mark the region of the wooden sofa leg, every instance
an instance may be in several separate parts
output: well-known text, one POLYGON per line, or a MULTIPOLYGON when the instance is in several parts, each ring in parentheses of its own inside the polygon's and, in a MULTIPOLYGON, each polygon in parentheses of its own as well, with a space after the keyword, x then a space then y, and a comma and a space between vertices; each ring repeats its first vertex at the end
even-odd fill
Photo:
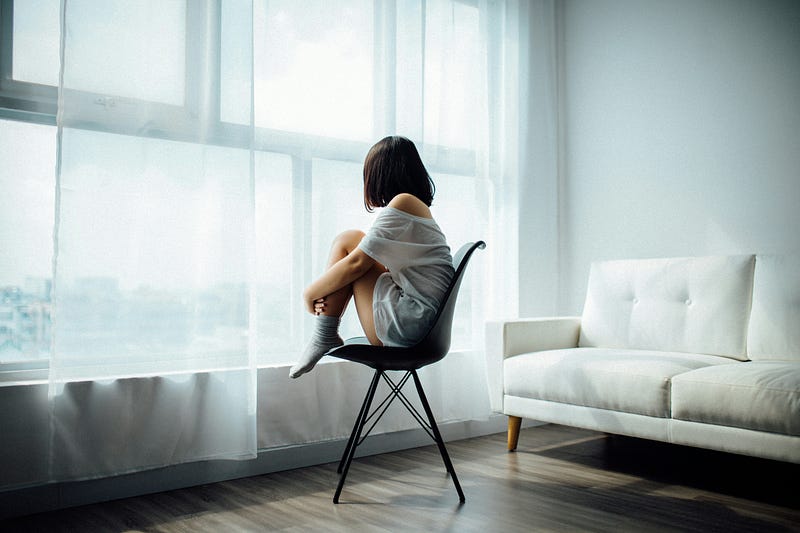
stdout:
POLYGON ((508 416, 508 451, 514 451, 517 447, 518 441, 522 418, 514 416, 508 416))

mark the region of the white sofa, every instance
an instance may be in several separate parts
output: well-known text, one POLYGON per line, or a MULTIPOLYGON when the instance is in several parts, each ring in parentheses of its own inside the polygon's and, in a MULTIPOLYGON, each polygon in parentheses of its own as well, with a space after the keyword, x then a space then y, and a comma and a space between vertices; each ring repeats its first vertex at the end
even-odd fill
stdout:
POLYGON ((779 460, 800 463, 800 254, 779 256, 753 255, 607 261, 592 263, 582 316, 494 321, 487 323, 486 340, 487 368, 492 409, 509 416, 509 450, 515 450, 522 418, 779 460))

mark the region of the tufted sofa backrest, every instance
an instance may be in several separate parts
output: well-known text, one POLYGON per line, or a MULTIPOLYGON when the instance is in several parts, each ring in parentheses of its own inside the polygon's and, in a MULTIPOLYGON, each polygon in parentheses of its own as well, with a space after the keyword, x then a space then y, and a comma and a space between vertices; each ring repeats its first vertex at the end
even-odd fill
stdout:
POLYGON ((747 361, 747 336, 755 259, 752 255, 621 260, 594 262, 591 267, 587 293, 581 323, 579 346, 644 349, 711 354, 747 361))
POLYGON ((760 255, 756 257, 752 308, 748 336, 748 354, 751 360, 800 361, 800 253, 783 255, 760 255))

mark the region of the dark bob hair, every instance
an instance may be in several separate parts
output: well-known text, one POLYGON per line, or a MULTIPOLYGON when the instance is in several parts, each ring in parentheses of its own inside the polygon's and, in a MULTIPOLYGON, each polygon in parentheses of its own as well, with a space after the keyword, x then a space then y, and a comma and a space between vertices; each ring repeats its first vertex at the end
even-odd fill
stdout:
POLYGON ((368 212, 372 212, 375 207, 384 207, 397 195, 403 193, 412 194, 428 206, 432 204, 435 191, 435 186, 426 169, 413 142, 406 138, 398 136, 387 136, 372 147, 366 156, 363 170, 364 188, 364 203, 368 212))

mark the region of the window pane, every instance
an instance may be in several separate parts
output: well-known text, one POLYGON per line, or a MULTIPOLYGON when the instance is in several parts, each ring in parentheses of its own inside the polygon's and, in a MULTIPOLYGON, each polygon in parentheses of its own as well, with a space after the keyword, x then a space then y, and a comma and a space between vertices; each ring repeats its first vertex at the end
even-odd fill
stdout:
POLYGON ((247 0, 223 0, 221 8, 221 20, 220 89, 221 93, 220 104, 220 116, 222 121, 249 125, 251 112, 252 54, 252 10, 247 0))
POLYGON ((474 148, 479 106, 477 89, 481 84, 478 75, 480 68, 475 59, 480 57, 480 37, 478 8, 457 2, 449 3, 427 2, 425 39, 424 126, 425 142, 456 148, 474 148))
POLYGON ((50 345, 50 312, 51 300, 55 175, 55 127, 0 120, 0 196, 0 362, 27 360, 48 356, 50 345))
POLYGON ((396 123, 397 133, 412 139, 423 139, 423 98, 424 81, 423 72, 425 52, 423 39, 424 25, 422 16, 424 5, 417 0, 399 0, 397 4, 396 37, 396 84, 395 88, 396 100, 396 123))
POLYGON ((303 312, 300 299, 302 281, 295 274, 296 266, 302 264, 304 250, 302 244, 293 242, 295 231, 292 226, 294 206, 297 202, 296 196, 302 196, 303 192, 294 190, 292 184, 292 159, 287 155, 257 152, 255 160, 255 213, 257 264, 256 268, 258 313, 257 332, 258 344, 258 360, 260 364, 278 364, 293 361, 296 357, 292 353, 301 350, 304 337, 302 328, 303 312))
POLYGON ((66 15, 69 28, 65 44, 65 87, 75 89, 178 105, 182 105, 184 100, 185 74, 186 3, 181 0, 142 0, 135 2, 124 0, 106 0, 102 2, 87 0, 72 0, 66 4, 66 15))
POLYGON ((58 86, 60 37, 59 20, 60 0, 16 0, 13 6, 13 34, 12 77, 16 80, 54 86, 58 86))
MULTIPOLYGON (((447 238, 453 255, 465 242, 473 242, 482 238, 487 234, 490 193, 491 188, 488 182, 467 176, 438 173, 431 173, 436 185, 436 194, 432 208, 433 214, 447 238)), ((482 317, 478 315, 481 305, 473 299, 482 293, 479 277, 474 275, 481 267, 481 261, 471 263, 467 273, 473 279, 462 284, 459 294, 453 326, 452 350, 468 349, 474 345, 474 332, 482 327, 482 317)))
POLYGON ((258 3, 254 20, 256 125, 263 127, 351 140, 371 140, 373 123, 373 9, 371 0, 351 0, 346 2, 277 0, 258 3))
POLYGON ((249 325, 249 279, 248 258, 252 213, 249 151, 64 128, 58 243, 55 355, 65 378, 90 373, 82 367, 102 355, 104 368, 91 368, 92 375, 128 375, 182 370, 204 364, 215 369, 246 360, 249 325))

